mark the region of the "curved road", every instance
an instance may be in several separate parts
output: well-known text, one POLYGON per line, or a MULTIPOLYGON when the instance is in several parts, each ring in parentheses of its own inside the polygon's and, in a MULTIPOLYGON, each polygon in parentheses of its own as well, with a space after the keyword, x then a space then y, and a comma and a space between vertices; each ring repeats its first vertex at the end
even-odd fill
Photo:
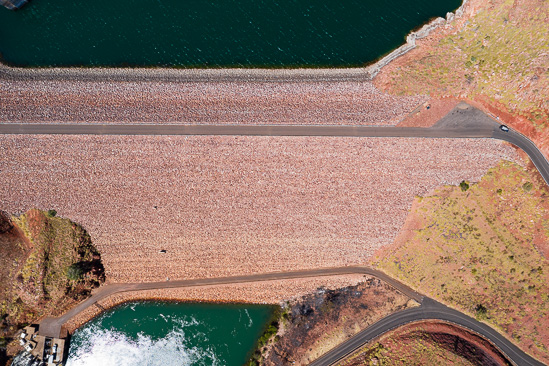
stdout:
POLYGON ((389 331, 407 324, 423 320, 432 320, 434 319, 449 322, 475 332, 488 340, 498 348, 513 364, 521 366, 541 366, 545 365, 525 353, 503 336, 487 325, 479 322, 472 318, 460 312, 445 306, 438 302, 429 298, 424 298, 421 306, 404 310, 390 315, 380 320, 345 342, 330 351, 311 363, 309 366, 327 366, 332 365, 341 360, 372 340, 389 331))
MULTIPOLYGON (((545 181, 549 184, 549 164, 543 155, 531 141, 524 136, 514 131, 504 132, 499 129, 500 125, 475 108, 461 103, 431 128, 302 125, 298 126, 258 125, 197 125, 151 124, 26 124, 10 123, 0 124, 0 134, 77 134, 100 135, 227 135, 250 136, 329 136, 352 137, 401 137, 424 138, 491 138, 503 140, 511 143, 525 151, 533 162, 545 181)), ((63 324, 71 318, 98 301, 112 294, 129 291, 177 287, 185 287, 273 280, 356 273, 372 275, 379 278, 419 302, 421 306, 392 314, 369 327, 312 363, 313 366, 330 365, 339 360, 372 339, 394 328, 414 321, 432 319, 444 320, 472 330, 489 340, 499 348, 515 365, 544 365, 529 356, 493 329, 457 311, 419 294, 408 287, 380 272, 367 267, 334 268, 219 278, 131 284, 114 284, 103 287, 91 297, 59 318, 46 318, 41 324, 40 330, 44 335, 57 336, 63 324)))
POLYGON ((450 308, 434 300, 424 296, 384 273, 369 267, 361 266, 342 267, 270 273, 230 277, 143 283, 112 284, 101 287, 90 297, 60 317, 56 318, 45 318, 40 324, 39 332, 43 335, 53 337, 59 337, 62 325, 78 314, 99 301, 111 295, 125 292, 155 289, 178 288, 243 283, 313 277, 330 276, 348 274, 361 274, 373 276, 383 281, 421 304, 419 307, 411 308, 391 314, 375 323, 314 361, 310 366, 329 366, 340 360, 373 339, 391 330, 406 324, 417 321, 434 319, 447 321, 476 332, 497 346, 515 365, 542 366, 543 364, 528 355, 492 328, 456 310, 450 308))
POLYGON ((157 289, 196 287, 214 285, 218 285, 255 282, 314 277, 320 277, 349 274, 361 274, 374 276, 379 279, 387 283, 407 296, 421 303, 425 297, 412 289, 380 271, 374 269, 369 267, 359 266, 328 268, 282 272, 275 272, 260 274, 213 278, 182 280, 142 283, 125 283, 105 285, 97 290, 93 295, 76 306, 63 315, 57 318, 50 317, 43 320, 40 326, 39 332, 43 335, 54 337, 58 337, 60 333, 62 325, 89 307, 101 300, 116 293, 157 289))

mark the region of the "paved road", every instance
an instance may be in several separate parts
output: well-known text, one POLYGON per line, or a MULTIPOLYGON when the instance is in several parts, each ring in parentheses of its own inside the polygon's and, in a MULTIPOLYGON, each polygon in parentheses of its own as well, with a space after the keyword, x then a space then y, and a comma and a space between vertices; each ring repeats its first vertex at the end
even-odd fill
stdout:
POLYGON ((86 300, 60 317, 44 319, 40 325, 40 334, 55 337, 59 336, 62 325, 78 314, 99 301, 111 295, 125 292, 156 289, 195 287, 213 285, 218 285, 301 278, 316 277, 350 274, 361 274, 375 276, 421 304, 421 306, 404 310, 390 315, 377 322, 316 360, 309 366, 328 366, 340 360, 369 341, 395 328, 415 321, 435 319, 447 321, 474 331, 495 344, 515 365, 538 366, 544 365, 529 356, 489 326, 431 299, 424 296, 384 273, 366 266, 341 267, 259 274, 217 278, 169 281, 145 283, 111 284, 102 287, 86 300))
MULTIPOLYGON (((507 141, 524 150, 529 156, 545 180, 549 185, 549 164, 543 155, 531 141, 524 136, 514 131, 504 132, 500 130, 498 124, 476 109, 462 103, 431 128, 374 127, 356 126, 321 126, 223 125, 176 125, 166 124, 160 125, 134 124, 20 124, 12 123, 0 124, 0 134, 76 134, 99 135, 227 135, 250 136, 330 136, 353 137, 403 137, 426 138, 493 138, 507 141)), ((475 331, 491 341, 517 365, 544 365, 526 354, 490 327, 433 300, 422 296, 406 286, 380 272, 367 267, 345 267, 341 268, 324 269, 220 278, 132 284, 115 284, 103 287, 91 297, 59 318, 48 318, 43 321, 40 329, 43 334, 56 336, 65 322, 99 300, 115 293, 138 290, 179 287, 186 287, 274 280, 352 273, 361 273, 375 276, 390 284, 404 293, 420 302, 422 306, 393 314, 381 320, 312 363, 313 366, 330 365, 370 340, 390 330, 413 321, 432 319, 445 320, 475 331)))
POLYGON ((462 103, 431 128, 346 126, 316 125, 193 125, 171 124, 56 124, 6 123, 0 124, 0 134, 11 134, 112 135, 217 135, 240 136, 315 136, 338 137, 397 137, 420 138, 491 138, 503 140, 512 143, 526 152, 535 165, 547 184, 549 184, 549 164, 543 155, 531 141, 523 135, 514 131, 504 132, 499 129, 499 125, 477 109, 462 103))
POLYGON ((493 138, 503 140, 509 142, 525 151, 528 155, 544 179, 549 186, 549 164, 545 157, 532 141, 527 138, 521 134, 513 131, 503 132, 498 130, 494 132, 493 138))
POLYGON ((494 128, 490 126, 481 126, 473 129, 451 128, 377 127, 355 126, 285 125, 187 125, 165 124, 160 125, 144 124, 24 124, 9 123, 0 125, 0 134, 30 134, 95 135, 218 135, 241 136, 314 136, 337 137, 415 137, 438 138, 487 138, 492 137, 494 128))
POLYGON ((347 341, 341 344, 310 364, 309 366, 327 366, 332 365, 346 356, 352 353, 370 341, 391 330, 410 323, 425 320, 430 320, 435 319, 449 322, 473 331, 481 335, 496 345, 510 361, 519 366, 543 366, 544 364, 532 358, 496 331, 485 324, 481 323, 470 317, 453 309, 449 308, 438 302, 429 298, 424 298, 420 307, 407 309, 390 315, 377 322, 364 330, 347 341))
POLYGON ((55 318, 51 317, 44 319, 40 326, 39 333, 46 336, 57 337, 60 333, 62 325, 89 307, 101 300, 116 293, 156 289, 196 287, 202 286, 244 283, 278 280, 314 277, 320 277, 349 274, 361 274, 374 276, 387 283, 407 296, 419 302, 423 300, 423 296, 407 286, 381 272, 369 267, 357 266, 350 266, 346 267, 327 268, 295 271, 236 276, 216 278, 164 281, 160 282, 138 283, 124 283, 107 285, 102 287, 90 297, 60 317, 55 318))

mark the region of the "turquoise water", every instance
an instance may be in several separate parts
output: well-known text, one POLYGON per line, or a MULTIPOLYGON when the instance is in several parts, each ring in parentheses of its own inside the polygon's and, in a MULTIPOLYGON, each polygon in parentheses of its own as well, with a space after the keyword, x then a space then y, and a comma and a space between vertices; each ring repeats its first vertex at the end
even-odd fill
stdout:
POLYGON ((221 66, 267 66, 271 67, 294 66, 356 66, 371 62, 402 44, 407 34, 433 17, 442 16, 460 6, 460 0, 191 0, 32 0, 26 7, 14 12, 0 7, 0 52, 5 62, 17 65, 79 65, 108 66, 145 65, 194 67, 221 66))
POLYGON ((265 327, 273 312, 273 307, 267 306, 224 304, 145 302, 138 302, 122 305, 107 312, 77 330, 71 340, 67 366, 169 366, 173 365, 184 366, 189 365, 214 366, 241 366, 247 361, 249 354, 265 327))

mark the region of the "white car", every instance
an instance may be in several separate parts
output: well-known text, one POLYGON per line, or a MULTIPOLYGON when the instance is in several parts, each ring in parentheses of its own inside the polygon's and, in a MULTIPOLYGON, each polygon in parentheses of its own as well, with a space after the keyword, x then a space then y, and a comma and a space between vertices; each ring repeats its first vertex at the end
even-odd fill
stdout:
POLYGON ((499 129, 505 132, 509 132, 509 128, 505 125, 502 125, 498 128, 501 128, 499 129))

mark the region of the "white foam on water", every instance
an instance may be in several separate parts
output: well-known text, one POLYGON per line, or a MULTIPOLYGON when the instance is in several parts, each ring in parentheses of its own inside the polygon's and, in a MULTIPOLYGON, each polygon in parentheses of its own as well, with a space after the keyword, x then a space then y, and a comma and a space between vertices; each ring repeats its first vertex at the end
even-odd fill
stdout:
MULTIPOLYGON (((76 350, 71 350, 66 366, 142 366, 193 365, 222 365, 211 348, 201 349, 195 346, 187 348, 185 333, 182 327, 177 327, 168 333, 164 338, 154 340, 149 336, 140 333, 135 340, 128 337, 123 333, 115 330, 105 330, 95 325, 90 327, 82 329, 78 336, 80 344, 76 350)), ((195 323, 195 319, 189 323, 195 323)))
POLYGON ((252 327, 253 323, 253 321, 247 309, 244 309, 245 312, 249 320, 249 323, 247 327, 249 328, 252 327))

